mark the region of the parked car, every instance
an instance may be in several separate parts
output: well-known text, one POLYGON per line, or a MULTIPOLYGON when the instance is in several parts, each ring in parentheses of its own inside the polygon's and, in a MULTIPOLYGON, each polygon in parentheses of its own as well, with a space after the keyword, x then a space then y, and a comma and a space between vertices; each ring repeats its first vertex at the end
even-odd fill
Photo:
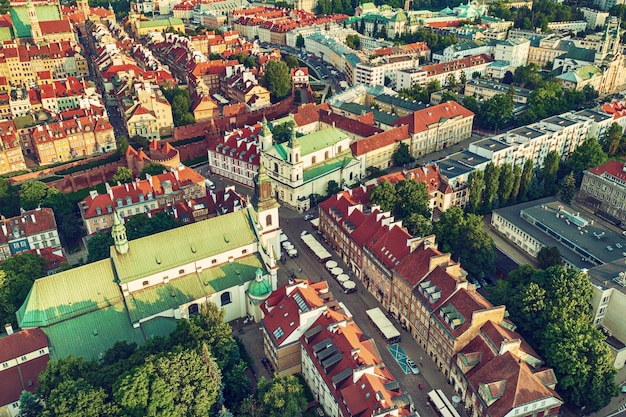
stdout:
POLYGON ((420 373, 419 369, 415 362, 410 358, 406 358, 406 363, 409 368, 411 372, 411 373, 416 375, 420 373))
POLYGON ((311 214, 305 214, 304 216, 304 220, 307 221, 311 220, 315 217, 311 214))

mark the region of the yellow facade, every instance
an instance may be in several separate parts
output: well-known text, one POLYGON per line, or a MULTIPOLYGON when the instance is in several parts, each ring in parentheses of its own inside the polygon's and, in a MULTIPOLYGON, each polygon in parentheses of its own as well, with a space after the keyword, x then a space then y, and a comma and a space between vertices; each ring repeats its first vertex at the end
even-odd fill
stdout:
POLYGON ((17 147, 4 150, 0 150, 0 175, 21 170, 25 170, 27 168, 25 162, 21 147, 17 146, 17 147))

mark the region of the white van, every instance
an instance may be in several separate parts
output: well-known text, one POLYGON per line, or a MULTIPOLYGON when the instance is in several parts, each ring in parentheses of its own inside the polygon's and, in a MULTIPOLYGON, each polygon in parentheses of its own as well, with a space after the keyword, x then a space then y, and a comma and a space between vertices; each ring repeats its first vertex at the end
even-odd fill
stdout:
POLYGON ((210 180, 209 179, 205 179, 205 186, 210 189, 213 190, 216 188, 214 183, 210 180))

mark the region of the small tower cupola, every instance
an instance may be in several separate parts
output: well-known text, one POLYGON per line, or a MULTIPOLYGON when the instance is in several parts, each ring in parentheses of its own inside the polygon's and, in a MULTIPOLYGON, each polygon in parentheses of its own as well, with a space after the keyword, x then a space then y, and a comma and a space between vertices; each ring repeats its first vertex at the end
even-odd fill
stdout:
POLYGON ((267 151, 273 144, 273 135, 269 127, 267 120, 264 115, 262 122, 262 126, 261 131, 259 134, 259 139, 261 151, 267 151))
POLYGON ((123 223, 121 222, 117 212, 114 212, 114 223, 111 232, 114 242, 115 248, 118 253, 123 255, 128 252, 129 248, 129 244, 127 238, 126 229, 123 223))
POLYGON ((300 161, 300 146, 299 142, 297 138, 296 128, 292 126, 291 137, 289 141, 289 147, 291 150, 290 155, 291 153, 291 162, 294 163, 299 163, 300 161))

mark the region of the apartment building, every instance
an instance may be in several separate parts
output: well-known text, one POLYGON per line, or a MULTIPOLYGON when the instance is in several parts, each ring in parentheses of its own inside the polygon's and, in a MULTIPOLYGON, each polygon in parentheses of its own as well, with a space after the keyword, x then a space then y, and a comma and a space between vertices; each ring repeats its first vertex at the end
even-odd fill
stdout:
POLYGON ((619 161, 610 161, 602 165, 585 170, 577 199, 586 203, 593 208, 598 215, 615 219, 614 222, 620 224, 626 220, 626 169, 623 163, 619 161))
POLYGON ((354 157, 360 161, 362 175, 366 176, 366 168, 373 167, 383 170, 393 165, 393 155, 397 150, 400 143, 404 143, 408 147, 410 147, 411 136, 408 130, 408 125, 403 125, 359 140, 351 144, 350 148, 354 157))
POLYGON ((27 211, 21 210, 21 215, 10 218, 6 218, 2 217, 0 221, 0 261, 26 251, 44 248, 51 248, 60 249, 61 245, 53 210, 49 208, 40 208, 27 211))
POLYGON ((254 178, 257 174, 259 167, 259 136, 271 134, 265 120, 264 124, 258 123, 252 126, 246 126, 231 132, 226 132, 221 139, 210 144, 208 148, 208 160, 209 168, 212 173, 250 187, 254 186, 254 178))
POLYGON ((396 75, 397 71, 417 68, 420 62, 419 58, 415 58, 408 56, 397 56, 393 57, 377 58, 366 62, 362 62, 356 65, 354 73, 354 84, 379 85, 385 85, 385 78, 388 78, 392 83, 396 83, 396 75))
POLYGON ((91 235, 101 230, 112 228, 116 211, 119 216, 127 218, 140 213, 147 213, 157 210, 162 210, 173 205, 205 197, 207 194, 204 182, 205 178, 190 168, 182 166, 169 172, 152 176, 147 175, 145 180, 137 180, 129 183, 112 186, 106 183, 106 194, 100 194, 96 191, 91 191, 89 196, 79 202, 81 216, 87 235, 91 235))
POLYGON ((437 64, 425 65, 416 70, 416 74, 403 75, 401 79, 403 84, 397 83, 397 89, 401 89, 410 88, 412 84, 407 84, 407 82, 415 81, 421 85, 425 85, 434 80, 439 81, 440 85, 445 85, 448 77, 452 76, 458 81, 463 71, 467 80, 471 79, 476 77, 472 76, 476 73, 483 77, 486 74, 488 66, 495 60, 487 54, 479 54, 447 62, 437 64))
POLYGON ((394 121, 392 126, 408 125, 411 136, 411 142, 410 151, 413 156, 417 157, 446 148, 459 142, 471 136, 474 117, 474 113, 455 102, 450 101, 420 110, 394 121))
POLYGON ((0 120, 0 175, 2 175, 17 171, 26 170, 26 165, 19 137, 13 120, 0 120))
POLYGON ((36 126, 30 134, 34 152, 41 164, 48 164, 62 161, 66 161, 79 156, 84 156, 113 151, 117 148, 113 126, 106 119, 96 116, 84 116, 67 120, 36 126))
POLYGON ((323 281, 314 283, 307 280, 294 279, 270 294, 260 306, 263 316, 261 321, 263 334, 264 352, 279 377, 302 372, 301 343, 300 339, 310 328, 313 322, 321 315, 331 311, 339 313, 344 313, 342 308, 333 297, 327 282, 323 281))
POLYGON ((494 42, 493 54, 495 61, 504 61, 509 63, 510 67, 515 68, 526 65, 527 63, 530 45, 530 41, 522 38, 518 38, 514 39, 504 40, 494 42))
MULTIPOLYGON (((479 100, 487 100, 498 94, 508 94, 511 90, 511 85, 500 83, 496 81, 484 79, 476 79, 472 80, 468 80, 465 86, 464 96, 474 96, 479 100)), ((519 104, 526 104, 530 95, 531 90, 521 88, 513 86, 513 102, 519 104)))

